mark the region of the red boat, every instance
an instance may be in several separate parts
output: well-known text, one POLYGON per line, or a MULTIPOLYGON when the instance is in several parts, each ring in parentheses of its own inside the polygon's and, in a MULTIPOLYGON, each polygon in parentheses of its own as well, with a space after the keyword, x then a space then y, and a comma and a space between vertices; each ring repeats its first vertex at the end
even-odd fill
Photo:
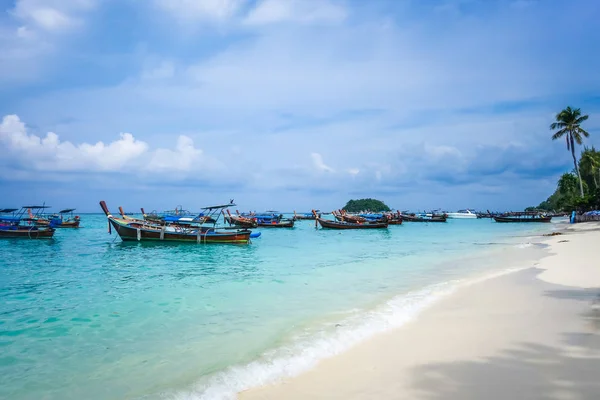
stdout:
POLYGON ((356 223, 350 222, 329 220, 317 217, 316 221, 322 228, 327 229, 336 229, 340 230, 351 229, 387 229, 388 225, 388 221, 368 222, 360 222, 356 223))

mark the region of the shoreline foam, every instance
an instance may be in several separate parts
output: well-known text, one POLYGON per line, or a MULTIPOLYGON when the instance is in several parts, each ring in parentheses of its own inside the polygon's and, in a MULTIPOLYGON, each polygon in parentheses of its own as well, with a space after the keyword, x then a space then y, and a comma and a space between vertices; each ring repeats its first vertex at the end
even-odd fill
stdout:
MULTIPOLYGON (((427 310, 412 324, 378 335, 340 355, 323 361, 315 368, 295 378, 269 386, 249 390, 240 394, 243 399, 310 398, 400 398, 420 398, 422 393, 414 390, 414 384, 404 375, 416 369, 426 370, 433 364, 443 363, 445 370, 458 361, 477 366, 476 360, 482 357, 493 357, 525 340, 556 347, 565 360, 570 344, 565 345, 561 339, 565 327, 597 336, 597 332, 590 332, 584 327, 579 314, 589 311, 589 304, 580 301, 596 294, 580 289, 586 287, 600 287, 600 275, 597 261, 586 260, 586 251, 591 251, 590 245, 600 239, 599 224, 595 227, 565 227, 565 235, 539 239, 549 248, 549 254, 540 258, 535 268, 526 267, 494 276, 463 283, 448 301, 438 302, 432 308, 427 310), (441 346, 435 341, 444 340, 439 331, 448 331, 448 347, 441 346), (571 284, 575 289, 565 288, 557 284, 571 284), (428 351, 431 344, 438 352, 428 351)), ((426 390, 443 398, 478 398, 471 392, 481 385, 477 377, 465 376, 460 384, 464 385, 462 397, 452 393, 442 397, 443 389, 421 387, 421 391, 426 390)), ((520 381, 514 386, 524 392, 535 389, 520 381)), ((584 393, 600 396, 600 387, 596 386, 584 393)), ((518 373, 510 369, 510 378, 518 381, 518 373)), ((515 398, 500 392, 498 398, 515 398)), ((492 359, 490 368, 497 366, 498 359, 492 359)), ((600 351, 594 346, 590 351, 600 351)), ((585 338, 582 333, 578 338, 585 338)))
MULTIPOLYGON (((263 354, 259 359, 244 365, 234 366, 227 369, 194 386, 191 390, 168 394, 167 398, 180 400, 235 399, 239 393, 263 386, 272 385, 308 372, 324 360, 339 356, 356 346, 377 336, 395 330, 416 319, 421 313, 448 296, 465 287, 529 268, 534 259, 530 254, 522 253, 525 251, 532 252, 531 247, 543 250, 543 246, 534 246, 541 243, 541 236, 526 236, 530 239, 539 238, 540 242, 517 243, 512 241, 501 243, 504 249, 517 248, 511 259, 505 258, 494 262, 495 268, 490 268, 484 273, 474 273, 464 278, 442 282, 395 296, 370 310, 360 309, 355 313, 336 323, 324 325, 320 331, 296 335, 291 343, 263 354), (498 267, 507 263, 513 266, 498 267)), ((477 252, 470 262, 477 261, 492 254, 498 256, 503 252, 497 248, 490 248, 487 252, 483 251, 477 252)), ((461 257, 448 263, 466 262, 472 257, 461 257)), ((536 251, 536 258, 543 254, 536 251)))

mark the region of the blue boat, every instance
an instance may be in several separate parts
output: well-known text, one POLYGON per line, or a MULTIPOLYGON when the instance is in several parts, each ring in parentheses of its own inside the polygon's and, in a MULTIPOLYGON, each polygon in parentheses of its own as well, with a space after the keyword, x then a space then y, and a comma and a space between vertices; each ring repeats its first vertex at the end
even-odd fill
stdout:
POLYGON ((0 238, 26 238, 31 239, 52 238, 55 231, 55 225, 51 220, 48 226, 39 226, 37 222, 42 210, 49 207, 45 206, 25 206, 17 213, 18 209, 10 209, 6 208, 0 210, 0 238), (36 210, 36 214, 31 214, 31 210, 36 210), (30 215, 26 217, 29 212, 30 215))

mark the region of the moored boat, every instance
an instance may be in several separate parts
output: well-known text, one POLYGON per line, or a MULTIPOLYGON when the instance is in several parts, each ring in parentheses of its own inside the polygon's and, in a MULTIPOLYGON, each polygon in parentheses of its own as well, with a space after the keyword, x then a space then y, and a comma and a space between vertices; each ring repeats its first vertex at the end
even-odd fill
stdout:
MULTIPOLYGON (((0 209, 0 238, 13 238, 36 239, 49 239, 53 237, 55 230, 52 222, 47 226, 41 226, 36 223, 39 216, 31 213, 31 209, 36 209, 36 206, 31 207, 23 207, 19 213, 16 213, 17 209, 0 209), (28 213, 28 217, 24 216, 28 213)), ((48 207, 42 206, 37 207, 38 212, 48 207)))
POLYGON ((477 219, 477 214, 474 213, 468 209, 463 209, 465 210, 460 210, 456 212, 454 212, 446 213, 447 218, 452 219, 477 219))
POLYGON ((244 217, 237 212, 237 215, 233 215, 227 210, 227 214, 225 214, 225 210, 223 210, 222 213, 225 221, 230 225, 234 225, 241 228, 254 228, 258 226, 258 224, 256 220, 252 218, 244 217))
POLYGON ((291 219, 286 219, 281 215, 271 215, 273 216, 265 215, 261 215, 254 217, 258 227, 269 228, 293 228, 295 220, 291 219))
POLYGON ((150 221, 142 220, 117 218, 112 215, 104 201, 100 201, 100 205, 109 222, 109 233, 112 227, 115 229, 123 241, 163 241, 196 243, 200 244, 219 243, 226 243, 247 244, 250 240, 251 231, 247 230, 225 231, 215 226, 221 210, 232 205, 223 205, 207 207, 204 208, 210 216, 215 215, 215 223, 212 227, 198 226, 184 226, 177 224, 158 224, 150 221))
POLYGON ((403 219, 401 214, 399 211, 395 213, 391 213, 386 215, 387 219, 389 225, 400 225, 403 223, 403 219))
POLYGON ((408 222, 447 222, 447 219, 445 215, 430 215, 432 216, 424 215, 406 214, 402 214, 402 217, 403 221, 408 222))
POLYGON ((317 216, 316 216, 311 213, 297 214, 295 210, 294 213, 294 217, 292 217, 296 220, 314 220, 318 217, 321 217, 322 214, 317 210, 317 216))
POLYGON ((353 229, 387 229, 388 225, 388 221, 370 222, 355 222, 329 220, 318 217, 315 217, 316 221, 322 228, 327 229, 336 229, 340 230, 353 229))
POLYGON ((548 223, 552 221, 552 217, 541 213, 531 212, 512 212, 493 217, 496 222, 505 223, 548 223))
POLYGON ((58 212, 58 214, 52 216, 51 220, 56 228, 80 228, 80 217, 77 215, 73 215, 74 208, 72 209, 65 209, 58 212))

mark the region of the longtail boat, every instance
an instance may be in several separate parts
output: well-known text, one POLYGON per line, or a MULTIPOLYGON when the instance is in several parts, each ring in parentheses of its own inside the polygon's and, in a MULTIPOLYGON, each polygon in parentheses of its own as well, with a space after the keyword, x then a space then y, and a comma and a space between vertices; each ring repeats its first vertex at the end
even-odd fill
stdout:
POLYGON ((398 212, 393 214, 389 214, 386 216, 389 225, 400 225, 403 223, 403 219, 401 214, 398 210, 398 212))
POLYGON ((421 216, 416 215, 402 214, 402 220, 408 222, 447 222, 447 217, 444 215, 421 216))
POLYGON ((53 224, 55 228, 80 228, 80 217, 77 215, 73 216, 73 211, 76 209, 65 209, 58 212, 58 214, 51 216, 50 220, 53 224))
POLYGON ((356 223, 344 221, 339 221, 329 220, 318 217, 316 217, 316 222, 324 229, 336 229, 340 230, 353 229, 385 229, 389 226, 387 221, 379 222, 360 222, 356 223))
MULTIPOLYGON (((30 223, 34 223, 39 226, 50 226, 50 218, 43 214, 43 210, 44 210, 52 207, 44 205, 39 206, 35 205, 33 206, 23 206, 21 210, 26 210, 28 215, 28 219, 30 223), (35 214, 31 211, 36 210, 35 214)), ((20 213, 24 216, 24 211, 20 213)))
POLYGON ((256 219, 241 216, 237 210, 237 215, 233 215, 227 210, 221 210, 225 221, 231 226, 236 226, 242 228, 254 228, 258 226, 256 219), (227 214, 224 212, 227 211, 227 214))
POLYGON ((259 215, 255 217, 255 219, 258 227, 275 228, 294 228, 294 219, 286 219, 281 215, 259 215))
POLYGON ((321 217, 321 213, 319 213, 319 210, 316 210, 317 214, 317 216, 313 215, 312 213, 298 214, 294 210, 294 215, 293 219, 296 220, 314 220, 318 217, 321 217))
POLYGON ((141 208, 143 219, 149 221, 162 224, 169 223, 177 223, 182 225, 189 224, 215 223, 216 221, 212 217, 204 215, 203 213, 199 213, 195 214, 189 211, 184 210, 179 206, 174 210, 166 211, 159 215, 156 211, 154 211, 147 215, 143 207, 141 208))
MULTIPOLYGON (((163 241, 196 243, 200 244, 219 243, 226 243, 247 244, 250 240, 251 231, 247 230, 227 231, 221 230, 215 226, 210 227, 200 226, 185 226, 170 223, 160 224, 144 220, 117 218, 112 215, 108 209, 105 201, 100 201, 100 205, 108 220, 109 224, 109 233, 113 227, 117 232, 123 241, 163 241)), ((207 207, 203 208, 210 215, 216 215, 215 224, 222 209, 229 207, 232 204, 207 207)))
POLYGON ((505 223, 534 223, 536 222, 541 223, 548 223, 552 221, 552 217, 541 213, 533 212, 512 212, 493 217, 496 222, 505 223))
POLYGON ((49 239, 53 237, 55 230, 52 222, 47 226, 37 225, 38 215, 31 213, 32 209, 37 210, 39 214, 47 206, 27 206, 22 208, 20 212, 16 213, 17 209, 4 209, 0 210, 0 232, 0 238, 15 238, 38 239, 49 239), (25 217, 26 212, 29 216, 25 217))
POLYGON ((337 214, 335 215, 336 219, 336 220, 345 222, 356 223, 362 223, 367 222, 367 218, 366 218, 362 216, 349 214, 344 210, 339 210, 337 214))

